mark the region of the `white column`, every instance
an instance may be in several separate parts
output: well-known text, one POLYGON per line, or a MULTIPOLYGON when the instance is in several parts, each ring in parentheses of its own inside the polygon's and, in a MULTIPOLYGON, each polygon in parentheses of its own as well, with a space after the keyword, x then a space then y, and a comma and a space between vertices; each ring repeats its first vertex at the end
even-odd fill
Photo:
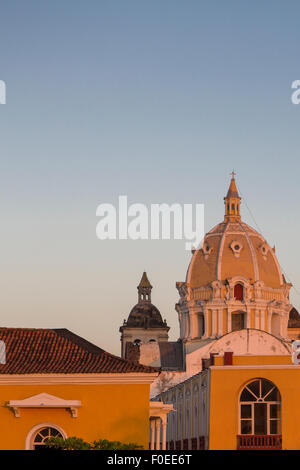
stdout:
POLYGON ((248 330, 251 326, 251 310, 252 309, 248 308, 246 310, 246 328, 248 328, 248 330))
POLYGON ((204 325, 204 333, 203 337, 206 338, 207 338, 208 334, 208 314, 206 308, 203 313, 204 325))
POLYGON ((218 311, 218 335, 221 336, 223 335, 223 311, 224 310, 220 309, 218 311))
POLYGON ((254 327, 255 329, 259 329, 259 319, 260 311, 256 309, 255 308, 254 315, 255 320, 254 323, 254 327))
POLYGON ((268 323, 268 328, 267 332, 270 333, 271 333, 271 325, 272 311, 268 311, 268 318, 267 325, 268 323))
POLYGON ((284 334, 283 321, 284 321, 283 316, 283 315, 280 314, 279 316, 280 324, 280 334, 283 338, 284 334))
POLYGON ((166 415, 163 415, 162 418, 162 449, 160 450, 166 450, 166 436, 167 424, 166 415))
POLYGON ((211 312, 212 316, 212 329, 211 336, 216 336, 217 332, 217 310, 213 309, 211 312))
POLYGON ((155 421, 154 419, 150 419, 151 438, 150 443, 150 449, 153 450, 154 450, 154 446, 155 430, 155 421))
POLYGON ((160 427, 161 425, 160 418, 158 418, 155 420, 156 428, 156 441, 155 450, 160 450, 160 427))
POLYGON ((189 315, 190 327, 189 338, 192 339, 198 337, 198 316, 196 311, 192 310, 191 310, 189 315))
POLYGON ((232 328, 232 323, 231 319, 232 319, 231 313, 231 309, 228 308, 227 315, 228 323, 227 321, 228 329, 228 333, 231 332, 232 328))

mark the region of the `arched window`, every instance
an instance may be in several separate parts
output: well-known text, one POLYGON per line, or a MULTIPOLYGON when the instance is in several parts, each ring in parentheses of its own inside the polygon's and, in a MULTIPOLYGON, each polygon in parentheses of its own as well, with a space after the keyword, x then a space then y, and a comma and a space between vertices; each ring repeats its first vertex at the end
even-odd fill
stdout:
POLYGON ((280 392, 274 384, 268 380, 259 378, 253 381, 245 386, 240 395, 240 434, 245 435, 276 435, 281 434, 281 399, 280 392))
POLYGON ((46 445, 48 440, 52 437, 59 437, 63 438, 63 436, 56 428, 52 427, 41 427, 35 434, 32 441, 32 447, 30 447, 34 450, 42 450, 47 449, 46 445))
POLYGON ((244 297, 244 289, 242 284, 238 283, 234 285, 234 296, 235 300, 237 300, 242 301, 244 297))
POLYGON ((133 345, 138 345, 142 342, 141 341, 140 339, 135 339, 133 343, 135 344, 133 345))

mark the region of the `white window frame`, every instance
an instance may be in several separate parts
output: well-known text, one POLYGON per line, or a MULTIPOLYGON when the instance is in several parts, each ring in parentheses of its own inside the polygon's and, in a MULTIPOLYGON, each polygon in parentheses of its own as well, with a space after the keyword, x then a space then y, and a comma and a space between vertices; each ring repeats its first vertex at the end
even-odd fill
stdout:
POLYGON ((32 428, 30 430, 26 437, 25 444, 25 450, 33 450, 33 443, 35 436, 39 430, 46 427, 50 427, 56 429, 63 437, 65 440, 67 437, 67 435, 65 431, 59 426, 53 423, 47 422, 43 423, 41 423, 36 425, 32 428))
POLYGON ((247 436, 248 435, 254 435, 254 415, 254 405, 258 403, 267 405, 267 435, 278 435, 276 434, 270 434, 270 421, 279 421, 280 426, 280 430, 279 435, 282 431, 282 404, 280 392, 274 383, 267 379, 261 378, 256 378, 247 383, 242 389, 239 396, 239 435, 247 436), (262 398, 261 389, 261 385, 263 379, 271 383, 273 386, 266 395, 262 398), (242 405, 251 405, 251 418, 241 418, 241 409, 242 405), (270 405, 279 405, 280 409, 280 414, 279 418, 270 418, 270 405), (278 390, 280 397, 280 401, 266 401, 265 399, 274 389, 278 390), (251 421, 251 433, 246 434, 242 434, 241 429, 242 421, 251 421), (255 397, 257 401, 241 401, 241 395, 245 389, 255 397), (247 387, 252 383, 256 381, 259 381, 259 398, 247 387))

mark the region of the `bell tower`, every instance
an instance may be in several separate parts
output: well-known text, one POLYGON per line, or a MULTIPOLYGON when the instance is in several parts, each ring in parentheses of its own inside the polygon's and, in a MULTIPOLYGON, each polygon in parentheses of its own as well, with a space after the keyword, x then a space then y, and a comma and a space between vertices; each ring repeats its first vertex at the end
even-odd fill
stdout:
POLYGON ((130 345, 140 346, 140 345, 148 343, 158 343, 168 341, 168 331, 170 329, 165 320, 163 321, 162 317, 156 306, 151 303, 151 294, 152 286, 148 279, 146 272, 143 272, 139 285, 137 286, 138 294, 138 302, 132 309, 126 321, 126 318, 119 330, 121 334, 121 354, 123 358, 127 358, 130 345))

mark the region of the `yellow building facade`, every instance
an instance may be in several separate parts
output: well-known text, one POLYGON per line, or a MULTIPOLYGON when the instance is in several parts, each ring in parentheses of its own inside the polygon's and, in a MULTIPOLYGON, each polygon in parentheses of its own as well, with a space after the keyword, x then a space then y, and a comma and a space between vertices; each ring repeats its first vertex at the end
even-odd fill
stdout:
POLYGON ((203 371, 160 395, 164 403, 172 404, 177 411, 169 414, 167 436, 169 449, 238 450, 256 450, 271 449, 300 450, 300 436, 298 428, 300 417, 300 409, 298 404, 300 385, 300 366, 293 364, 291 356, 258 356, 252 355, 236 356, 228 351, 222 356, 214 356, 204 361, 203 371))
POLYGON ((49 437, 62 436, 63 438, 75 436, 90 442, 101 439, 105 439, 125 443, 134 442, 147 449, 149 444, 150 383, 159 375, 156 369, 139 365, 112 355, 67 330, 45 330, 0 328, 1 347, 0 368, 0 448, 9 450, 38 449, 45 444, 49 437))

